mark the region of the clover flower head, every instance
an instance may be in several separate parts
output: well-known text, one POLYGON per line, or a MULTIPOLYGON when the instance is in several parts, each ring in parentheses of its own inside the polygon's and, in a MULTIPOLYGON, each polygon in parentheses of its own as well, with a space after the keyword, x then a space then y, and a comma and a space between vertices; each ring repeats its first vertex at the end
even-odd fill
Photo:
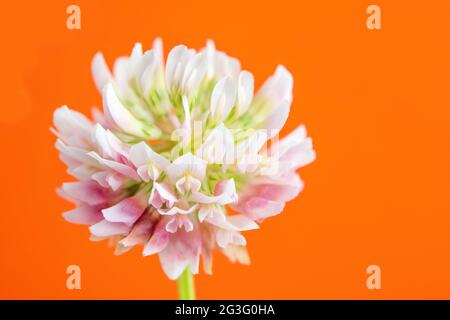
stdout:
POLYGON ((292 100, 293 77, 284 66, 278 66, 275 72, 254 95, 254 75, 241 69, 239 61, 217 50, 211 40, 200 52, 182 45, 173 47, 164 63, 161 39, 156 39, 151 50, 143 52, 141 44, 136 44, 129 57, 117 58, 111 73, 101 52, 95 55, 91 64, 94 81, 102 95, 103 111, 93 109, 93 121, 64 105, 54 112, 54 132, 57 137, 56 147, 69 172, 78 181, 66 183, 58 190, 60 195, 76 204, 76 208, 64 213, 64 218, 71 223, 89 225, 92 241, 108 239, 115 245, 115 254, 122 254, 137 245, 143 245, 143 256, 158 254, 163 270, 170 279, 177 279, 187 267, 195 274, 199 272, 200 256, 206 273, 212 273, 212 249, 217 248, 233 261, 249 264, 245 238, 242 232, 258 228, 259 223, 282 212, 286 203, 296 197, 304 186, 295 170, 314 161, 315 152, 303 126, 299 127, 283 139, 278 140, 278 134, 287 120, 292 100))

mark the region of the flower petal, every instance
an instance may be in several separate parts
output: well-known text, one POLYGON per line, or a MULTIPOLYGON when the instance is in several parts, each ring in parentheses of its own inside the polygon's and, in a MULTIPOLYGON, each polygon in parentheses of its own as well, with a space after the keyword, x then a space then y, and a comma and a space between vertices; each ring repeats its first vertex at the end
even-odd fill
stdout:
POLYGON ((137 167, 151 163, 156 164, 161 170, 165 170, 167 166, 171 163, 165 158, 156 152, 149 146, 144 142, 140 142, 140 143, 133 145, 130 149, 129 157, 132 163, 137 167))
POLYGON ((180 178, 175 184, 176 188, 181 194, 192 193, 197 193, 201 186, 201 181, 193 177, 189 174, 186 174, 186 175, 180 178))
POLYGON ((125 235, 129 232, 131 227, 127 224, 114 222, 110 222, 106 220, 103 220, 95 224, 90 227, 89 228, 90 231, 94 236, 103 238, 108 237, 119 235, 125 235))
MULTIPOLYGON (((254 196, 258 196, 265 199, 280 202, 285 202, 290 201, 296 197, 297 197, 300 192, 303 188, 303 183, 297 174, 293 173, 286 176, 277 177, 276 179, 269 178, 256 181, 246 187, 246 193, 254 196)), ((246 197, 245 195, 242 197, 246 197)))
POLYGON ((237 98, 237 102, 236 106, 237 110, 237 114, 240 115, 244 113, 249 107, 252 101, 254 93, 254 77, 250 72, 246 71, 241 71, 239 75, 238 83, 237 98))
MULTIPOLYGON (((130 57, 120 57, 115 60, 113 67, 114 84, 118 87, 120 94, 124 96, 129 96, 132 92, 132 91, 129 85, 130 67, 130 57)), ((103 91, 104 91, 104 86, 103 91)))
POLYGON ((191 272, 195 274, 198 273, 199 260, 201 249, 201 235, 197 230, 189 232, 184 231, 183 229, 179 229, 176 234, 172 236, 168 244, 164 250, 159 253, 160 262, 164 271, 169 278, 173 280, 177 279, 185 269, 188 266, 190 266, 191 272))
POLYGON ((143 198, 143 194, 139 193, 137 195, 125 199, 113 206, 102 210, 103 215, 106 220, 110 222, 118 222, 123 223, 129 225, 133 225, 139 218, 143 213, 147 206, 145 199, 143 198))
POLYGON ((206 46, 203 50, 207 55, 208 65, 207 78, 220 79, 226 76, 228 76, 233 79, 237 79, 239 75, 240 69, 240 63, 238 59, 229 56, 225 53, 221 51, 216 50, 214 42, 212 40, 208 40, 206 46))
POLYGON ((225 77, 218 81, 213 90, 211 97, 210 105, 210 109, 211 115, 214 119, 225 120, 232 108, 235 102, 236 98, 236 88, 233 81, 230 77, 225 77))
POLYGON ((184 72, 182 80, 181 85, 183 89, 183 93, 189 95, 193 93, 196 89, 204 77, 207 71, 207 58, 205 53, 198 53, 191 57, 187 63, 184 72))
POLYGON ((301 167, 309 164, 314 161, 316 157, 316 153, 313 149, 312 140, 309 138, 305 139, 305 140, 284 153, 279 160, 281 168, 280 174, 282 174, 290 171, 294 171, 301 167))
POLYGON ((106 167, 111 169, 129 178, 134 180, 139 181, 140 179, 138 175, 135 170, 134 170, 130 167, 124 164, 114 161, 102 158, 95 152, 90 152, 87 154, 96 160, 101 164, 106 167))
POLYGON ((272 216, 274 216, 282 212, 284 208, 285 204, 283 202, 279 202, 270 200, 257 196, 241 199, 237 205, 232 207, 236 210, 248 216, 254 220, 262 220, 272 216))
POLYGON ((193 230, 194 226, 192 220, 186 215, 175 215, 170 219, 166 225, 166 231, 170 233, 176 233, 178 229, 180 229, 184 228, 186 232, 190 232, 193 230))
POLYGON ((249 265, 250 263, 250 259, 249 255, 245 246, 235 245, 230 244, 223 248, 223 252, 232 263, 237 262, 238 262, 245 265, 249 265))
POLYGON ((160 183, 154 182, 153 187, 151 191, 149 199, 149 203, 154 207, 158 209, 164 204, 166 204, 166 207, 171 208, 176 201, 178 200, 174 192, 172 191, 170 186, 166 183, 160 183))
POLYGON ((183 95, 182 98, 182 103, 184 115, 184 118, 182 126, 178 129, 179 131, 180 142, 187 143, 191 142, 192 131, 192 127, 190 109, 188 100, 187 96, 183 95))
POLYGON ((142 58, 143 57, 143 53, 142 44, 138 42, 134 44, 130 57, 129 77, 130 79, 132 75, 136 70, 136 68, 139 62, 142 58))
POLYGON ((195 54, 195 50, 189 49, 185 45, 180 45, 175 47, 170 51, 167 59, 166 68, 166 80, 167 88, 171 94, 172 93, 177 90, 181 90, 181 82, 183 78, 185 71, 186 66, 189 61, 195 54))
POLYGON ((226 216, 222 210, 215 210, 214 212, 206 217, 205 221, 222 229, 233 231, 245 231, 252 230, 260 228, 253 220, 246 216, 241 214, 240 215, 226 216))
POLYGON ((172 207, 168 210, 158 209, 158 211, 161 215, 165 215, 169 216, 179 214, 187 215, 192 213, 197 209, 198 205, 199 204, 195 204, 190 207, 186 209, 175 206, 172 207))
POLYGON ((233 164, 235 156, 234 153, 234 140, 232 135, 229 129, 228 130, 222 122, 217 127, 213 129, 197 152, 196 156, 205 160, 210 164, 233 164))
POLYGON ((165 249, 168 244, 170 239, 170 235, 169 234, 165 229, 166 224, 166 220, 160 220, 160 221, 155 228, 154 232, 150 239, 146 244, 143 251, 143 255, 146 256, 158 253, 165 249))
POLYGON ((91 225, 100 222, 103 218, 101 211, 102 206, 86 206, 84 205, 63 213, 64 219, 71 223, 78 224, 82 224, 91 225))
POLYGON ((269 100, 277 106, 283 101, 287 101, 289 105, 292 101, 293 79, 292 75, 283 65, 279 65, 276 70, 273 76, 267 79, 266 81, 258 92, 256 97, 262 97, 269 100))
POLYGON ((126 179, 124 176, 118 173, 107 170, 108 171, 100 171, 96 172, 91 175, 91 179, 95 180, 97 182, 102 186, 106 188, 110 187, 113 191, 117 190, 122 186, 126 179))
POLYGON ((224 248, 231 244, 236 245, 245 246, 246 244, 246 240, 244 236, 242 236, 239 232, 235 231, 231 231, 223 229, 218 229, 217 233, 216 234, 216 240, 219 247, 224 248))
POLYGON ((83 203, 90 205, 96 205, 101 204, 107 202, 110 198, 108 190, 99 185, 97 182, 90 180, 75 182, 67 183, 63 183, 62 190, 63 194, 73 201, 83 203))
POLYGON ((215 192, 216 196, 208 196, 200 192, 196 192, 192 193, 189 197, 189 201, 205 204, 211 204, 215 203, 219 205, 224 205, 237 202, 238 198, 236 191, 234 179, 231 179, 218 182, 215 187, 215 192))
POLYGON ((162 42, 160 38, 156 38, 153 43, 153 47, 151 51, 146 52, 141 60, 142 61, 140 67, 141 69, 136 72, 136 78, 138 82, 145 97, 147 97, 150 93, 150 91, 156 84, 163 71, 163 55, 162 42))
POLYGON ((113 77, 108 67, 104 58, 103 54, 99 52, 97 52, 94 56, 91 63, 91 70, 94 81, 95 84, 99 92, 102 92, 103 87, 113 79, 113 77))
POLYGON ((290 104, 287 100, 283 101, 279 107, 277 107, 275 111, 268 117, 263 126, 267 130, 268 134, 268 138, 270 139, 279 133, 284 126, 288 118, 290 110, 290 104))
POLYGON ((197 179, 201 181, 205 178, 206 170, 206 165, 207 165, 206 161, 191 154, 192 153, 188 153, 174 160, 172 164, 167 167, 167 172, 170 183, 175 183, 180 177, 186 173, 190 174, 197 179))
POLYGON ((100 124, 96 124, 95 130, 94 134, 96 143, 103 157, 107 157, 116 161, 120 161, 123 158, 128 158, 129 151, 129 147, 124 143, 116 137, 116 135, 109 130, 105 130, 100 124))
POLYGON ((103 92, 103 102, 104 111, 114 122, 117 127, 121 129, 125 132, 139 137, 146 137, 145 131, 141 122, 136 119, 126 108, 120 101, 115 92, 111 83, 105 86, 103 92))
POLYGON ((72 146, 86 148, 90 147, 91 133, 93 129, 93 125, 87 117, 80 113, 70 109, 65 105, 54 111, 53 116, 53 122, 55 127, 57 131, 53 130, 53 133, 66 143, 72 146))
POLYGON ((63 161, 70 167, 73 166, 77 166, 82 164, 86 164, 94 167, 97 162, 87 155, 87 150, 82 148, 77 147, 68 145, 60 139, 58 139, 55 144, 56 149, 59 151, 63 161))
POLYGON ((296 170, 314 161, 316 156, 313 146, 311 138, 307 137, 305 126, 299 126, 298 128, 275 144, 270 147, 269 154, 271 157, 279 160, 279 168, 278 175, 282 175, 296 170))
POLYGON ((123 246, 127 247, 131 247, 136 245, 143 244, 147 242, 151 236, 152 229, 157 221, 157 217, 152 213, 154 212, 150 211, 145 212, 134 225, 129 234, 119 242, 123 246))

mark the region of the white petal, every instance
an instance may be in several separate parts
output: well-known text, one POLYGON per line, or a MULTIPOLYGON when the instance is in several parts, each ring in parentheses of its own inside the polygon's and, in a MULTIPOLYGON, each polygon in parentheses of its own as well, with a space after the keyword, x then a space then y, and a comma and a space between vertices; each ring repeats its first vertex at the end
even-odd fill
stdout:
POLYGON ((198 217, 199 221, 202 222, 204 221, 207 216, 214 214, 214 211, 218 209, 217 208, 215 205, 211 204, 203 204, 199 206, 198 217))
POLYGON ((100 124, 96 124, 94 135, 95 137, 95 141, 100 152, 103 156, 108 156, 106 157, 114 158, 113 152, 110 147, 106 133, 106 131, 100 124))
POLYGON ((78 146, 86 146, 86 142, 90 141, 90 136, 93 128, 93 124, 91 122, 87 117, 80 113, 76 111, 71 110, 65 105, 64 105, 54 111, 53 116, 53 121, 54 125, 58 132, 54 132, 56 135, 68 143, 68 142, 73 141, 78 146))
POLYGON ((167 87, 170 93, 176 89, 180 89, 181 84, 185 71, 186 66, 191 57, 195 55, 195 51, 190 49, 183 45, 180 45, 173 48, 169 53, 166 65, 166 81, 167 87))
POLYGON ((237 81, 239 75, 240 69, 240 65, 239 61, 235 58, 229 56, 223 52, 216 50, 213 40, 208 40, 206 46, 202 51, 206 53, 208 62, 207 78, 220 79, 226 76, 228 76, 237 81))
POLYGON ((200 189, 201 185, 201 181, 193 177, 189 174, 185 174, 187 175, 183 176, 178 180, 177 180, 175 184, 176 188, 181 194, 185 194, 189 192, 191 193, 195 193, 196 192, 200 189))
POLYGON ((222 198, 218 203, 218 204, 223 205, 231 203, 236 202, 238 201, 238 197, 234 178, 230 178, 232 179, 224 180, 220 181, 216 183, 214 191, 215 195, 223 196, 222 197, 222 198))
POLYGON ((152 51, 154 52, 156 60, 161 64, 164 62, 163 51, 163 46, 162 39, 159 37, 158 37, 154 39, 152 47, 152 51))
POLYGON ((174 206, 168 210, 158 209, 158 211, 161 215, 165 215, 170 216, 178 214, 187 215, 192 213, 197 209, 198 205, 196 204, 187 209, 179 208, 181 207, 174 206))
MULTIPOLYGON (((175 194, 171 189, 171 188, 168 184, 164 183, 160 183, 154 182, 154 186, 153 187, 159 194, 162 198, 170 203, 173 203, 177 201, 178 200, 175 194)), ((172 206, 170 205, 169 205, 170 207, 172 206)))
POLYGON ((230 244, 241 245, 243 246, 246 245, 246 241, 244 237, 239 232, 235 231, 231 231, 223 229, 219 229, 216 234, 216 240, 219 247, 224 248, 230 244))
POLYGON ((138 194, 134 196, 127 198, 108 208, 102 210, 103 215, 106 220, 110 222, 117 222, 124 223, 131 226, 140 218, 147 206, 146 201, 143 194, 138 194))
POLYGON ((161 170, 165 170, 167 166, 171 163, 165 158, 159 154, 154 151, 148 144, 144 142, 139 143, 134 145, 130 148, 129 157, 132 163, 137 167, 142 166, 148 164, 156 164, 161 170))
POLYGON ((146 244, 143 251, 143 255, 146 256, 158 253, 165 249, 168 244, 170 239, 170 235, 169 234, 162 225, 160 222, 156 227, 156 229, 149 241, 146 244))
POLYGON ((102 92, 103 87, 109 82, 113 79, 112 75, 107 65, 103 55, 103 54, 99 52, 94 55, 94 56, 91 63, 91 70, 95 85, 99 91, 100 92, 102 92))
POLYGON ((140 179, 135 170, 134 170, 130 167, 122 163, 111 160, 105 159, 103 158, 95 152, 92 151, 87 154, 96 160, 102 165, 119 173, 134 180, 139 181, 140 179))
POLYGON ((240 215, 226 216, 222 213, 215 212, 213 216, 206 217, 206 221, 220 228, 231 231, 247 231, 257 229, 260 227, 253 220, 246 216, 241 214, 240 215))
POLYGON ((268 138, 266 130, 256 130, 250 137, 240 143, 236 147, 236 156, 238 160, 244 157, 249 155, 254 156, 258 155, 259 152, 266 142, 268 138))
POLYGON ((129 95, 131 91, 131 89, 129 86, 130 62, 130 58, 128 57, 120 57, 115 60, 113 67, 113 74, 115 82, 115 83, 118 87, 120 89, 120 93, 125 96, 129 95))
POLYGON ((88 206, 84 205, 78 207, 74 209, 63 213, 64 219, 72 223, 77 224, 84 224, 91 225, 97 223, 103 219, 100 208, 99 206, 88 206))
POLYGON ((166 65, 166 80, 167 86, 170 90, 171 89, 173 85, 175 79, 174 78, 176 70, 181 58, 187 49, 184 45, 180 45, 175 47, 169 52, 166 65))
POLYGON ((166 231, 170 233, 176 233, 178 229, 180 229, 184 228, 186 232, 191 232, 194 228, 194 226, 190 218, 186 215, 176 215, 178 216, 173 216, 169 221, 166 226, 166 231))
POLYGON ((98 237, 103 237, 101 238, 119 235, 126 235, 130 231, 131 227, 123 223, 111 222, 106 221, 108 220, 103 220, 89 227, 90 232, 95 236, 98 237))
POLYGON ((245 246, 233 245, 229 245, 222 249, 222 251, 227 258, 233 263, 238 262, 245 265, 249 265, 250 264, 250 260, 249 255, 245 246))
POLYGON ((95 166, 96 163, 97 162, 87 155, 87 150, 79 147, 69 146, 62 141, 61 139, 57 139, 55 143, 55 148, 61 153, 60 155, 68 166, 75 166, 83 164, 91 166, 95 166))
POLYGON ((214 73, 215 67, 214 68, 215 62, 215 50, 216 52, 214 41, 210 39, 206 41, 206 46, 203 50, 205 53, 206 51, 208 69, 207 73, 207 77, 210 78, 214 77, 214 73))
POLYGON ((271 151, 271 156, 274 152, 278 152, 278 155, 281 156, 290 149, 296 145, 297 145, 306 139, 307 135, 306 129, 304 125, 301 125, 298 127, 286 136, 280 140, 278 144, 272 146, 271 151))
POLYGON ((230 77, 225 77, 218 81, 214 88, 211 96, 210 107, 210 111, 213 118, 218 119, 224 120, 228 115, 232 108, 235 102, 236 98, 236 88, 233 81, 230 77))
POLYGON ((305 126, 299 126, 298 128, 275 144, 271 146, 269 156, 279 161, 279 170, 278 175, 281 175, 290 171, 294 171, 299 168, 308 164, 315 160, 316 156, 311 138, 307 137, 305 126))
POLYGON ((137 66, 143 55, 142 44, 140 43, 136 43, 133 48, 130 57, 130 64, 128 77, 130 78, 131 77, 133 72, 135 71, 137 66))
POLYGON ((280 214, 284 209, 285 203, 276 201, 269 200, 256 195, 248 198, 241 201, 235 206, 233 206, 233 209, 246 215, 254 220, 262 220, 267 218, 273 216, 280 214))
POLYGON ((283 101, 281 105, 268 117, 264 126, 267 130, 269 139, 273 137, 279 133, 284 126, 288 118, 290 111, 290 104, 287 100, 283 101))
POLYGON ((245 215, 235 215, 227 217, 228 221, 233 227, 236 230, 241 231, 245 231, 257 229, 259 228, 258 224, 257 224, 251 219, 245 215))
POLYGON ((231 133, 222 122, 217 127, 213 129, 197 152, 196 156, 205 160, 210 164, 233 164, 235 156, 234 153, 234 140, 231 133))
POLYGON ((177 254, 175 253, 170 251, 169 252, 167 248, 166 249, 159 253, 160 262, 163 269, 163 270, 169 278, 169 279, 174 280, 178 279, 188 265, 188 260, 180 260, 173 257, 177 254))
POLYGON ((151 180, 156 180, 159 176, 159 174, 157 174, 152 177, 150 176, 149 171, 149 165, 141 165, 143 166, 139 166, 136 171, 143 181, 148 182, 151 180))
POLYGON ((106 118, 104 114, 98 107, 94 106, 91 110, 91 112, 93 120, 94 123, 98 123, 102 125, 104 128, 108 128, 109 130, 109 125, 106 118))
POLYGON ((136 80, 141 89, 143 93, 147 92, 149 88, 153 85, 155 78, 155 72, 156 70, 154 54, 152 51, 146 51, 142 57, 136 67, 135 74, 136 80))
POLYGON ((240 69, 240 63, 238 59, 229 56, 223 52, 218 51, 216 55, 216 72, 218 77, 228 76, 232 78, 233 80, 237 81, 239 75, 240 69))
POLYGON ((184 93, 189 95, 193 93, 204 77, 207 71, 207 58, 205 53, 199 53, 190 58, 186 66, 183 76, 181 85, 184 93))
POLYGON ((181 129, 183 130, 182 138, 184 142, 189 142, 191 139, 192 129, 191 118, 190 109, 187 97, 184 94, 182 98, 182 102, 184 113, 184 119, 183 124, 181 129))
POLYGON ((223 195, 215 196, 208 196, 200 192, 195 192, 190 195, 188 199, 189 199, 189 201, 195 202, 203 204, 212 204, 216 203, 223 198, 223 195))
POLYGON ((59 195, 68 200, 75 203, 85 203, 92 206, 97 205, 103 204, 109 201, 111 196, 107 189, 106 189, 101 186, 96 182, 92 180, 85 180, 76 182, 64 183, 59 191, 59 195))
POLYGON ((192 176, 201 181, 205 178, 206 168, 207 163, 202 159, 195 156, 190 153, 188 153, 176 159, 171 165, 167 167, 167 172, 169 179, 171 183, 176 183, 179 178, 186 173, 192 176))
POLYGON ((237 114, 240 115, 244 113, 248 108, 252 102, 254 91, 254 77, 250 72, 246 71, 241 71, 239 77, 238 81, 238 85, 237 110, 237 114))
POLYGON ((117 138, 114 133, 109 130, 105 130, 100 124, 96 124, 93 141, 94 139, 100 151, 103 156, 108 157, 115 160, 119 160, 120 156, 128 158, 129 149, 127 145, 117 138))
POLYGON ((145 98, 149 95, 150 91, 154 86, 163 72, 164 68, 163 61, 164 63, 163 53, 162 42, 160 38, 156 38, 153 43, 153 49, 144 55, 150 56, 142 59, 143 60, 145 59, 147 64, 143 70, 141 74, 137 74, 137 79, 145 98))
POLYGON ((218 187, 219 183, 216 186, 216 196, 208 196, 200 192, 193 192, 189 197, 189 201, 205 204, 213 204, 224 205, 232 203, 237 202, 238 198, 236 191, 234 179, 231 179, 220 182, 221 186, 218 187))
POLYGON ((272 101, 275 105, 275 107, 279 105, 281 101, 285 100, 289 102, 289 105, 292 101, 293 78, 291 73, 283 66, 279 65, 276 70, 274 75, 267 79, 259 91, 257 95, 259 97, 263 97, 267 98, 272 101))
POLYGON ((114 91, 112 84, 109 84, 104 87, 103 94, 103 105, 105 114, 108 114, 118 127, 127 133, 137 136, 142 137, 146 136, 143 131, 143 127, 141 123, 131 114, 121 102, 114 91))
POLYGON ((112 151, 114 152, 114 156, 117 157, 120 155, 128 159, 129 155, 129 146, 121 141, 112 131, 108 130, 106 130, 106 134, 107 140, 110 146, 112 151))
POLYGON ((190 232, 187 232, 183 230, 178 230, 175 236, 171 237, 169 244, 166 247, 159 255, 161 264, 164 271, 170 279, 174 280, 178 278, 187 266, 190 266, 191 272, 196 273, 198 272, 198 261, 201 249, 201 236, 197 229, 190 232))
POLYGON ((91 174, 90 178, 100 184, 101 186, 106 188, 111 187, 112 190, 115 191, 121 186, 125 179, 121 178, 122 176, 119 174, 113 173, 107 170, 105 171, 99 171, 92 174, 91 174))
POLYGON ((312 139, 308 137, 303 141, 289 150, 284 153, 279 159, 280 167, 280 173, 286 172, 289 170, 295 170, 299 168, 309 164, 315 160, 316 154, 313 148, 312 139))

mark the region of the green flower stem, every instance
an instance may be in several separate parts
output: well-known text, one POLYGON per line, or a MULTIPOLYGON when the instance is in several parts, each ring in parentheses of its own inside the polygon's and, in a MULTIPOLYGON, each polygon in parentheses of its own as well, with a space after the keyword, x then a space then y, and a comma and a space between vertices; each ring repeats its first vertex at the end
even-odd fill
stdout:
POLYGON ((189 269, 189 267, 187 267, 183 273, 180 276, 177 281, 178 281, 178 285, 179 299, 182 300, 194 300, 196 299, 195 294, 195 288, 193 275, 191 273, 189 269))

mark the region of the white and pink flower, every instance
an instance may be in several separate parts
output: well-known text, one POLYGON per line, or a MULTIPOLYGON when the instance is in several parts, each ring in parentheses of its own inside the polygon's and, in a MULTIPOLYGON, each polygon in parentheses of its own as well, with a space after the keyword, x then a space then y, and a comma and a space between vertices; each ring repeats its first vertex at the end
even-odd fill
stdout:
POLYGON ((164 271, 170 279, 177 279, 187 267, 193 273, 198 273, 201 255, 205 272, 211 273, 213 248, 220 250, 233 261, 249 263, 245 239, 242 232, 259 228, 258 223, 283 211, 285 203, 295 198, 302 191, 303 183, 295 170, 314 161, 315 155, 311 141, 302 125, 281 141, 273 142, 288 118, 292 98, 293 78, 286 68, 281 65, 254 95, 254 79, 250 72, 241 70, 239 61, 217 50, 211 41, 200 51, 181 46, 172 48, 164 65, 161 40, 157 39, 150 51, 143 52, 140 43, 135 46, 130 56, 117 59, 111 73, 101 53, 96 53, 92 63, 92 70, 95 83, 103 98, 103 113, 95 108, 92 121, 83 115, 64 106, 55 111, 53 131, 57 137, 56 147, 69 172, 77 181, 63 184, 59 191, 60 195, 76 204, 76 208, 64 213, 64 218, 72 223, 89 225, 93 240, 114 239, 117 254, 123 253, 138 245, 143 245, 143 256, 158 254, 164 271))

